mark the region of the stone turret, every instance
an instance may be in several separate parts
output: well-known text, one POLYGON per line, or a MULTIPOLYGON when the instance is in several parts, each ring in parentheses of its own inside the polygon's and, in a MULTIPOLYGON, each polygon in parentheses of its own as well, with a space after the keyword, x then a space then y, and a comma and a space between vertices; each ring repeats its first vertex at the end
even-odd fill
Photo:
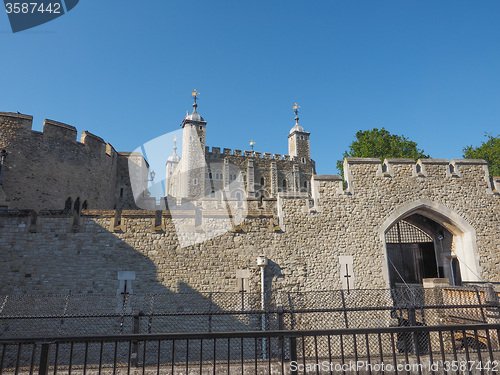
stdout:
POLYGON ((206 121, 197 112, 197 104, 196 102, 198 93, 195 88, 193 95, 194 100, 192 113, 187 115, 182 125, 183 129, 182 158, 180 162, 181 182, 180 193, 180 197, 186 197, 193 198, 200 197, 204 194, 205 157, 206 121))
POLYGON ((165 193, 168 197, 168 195, 177 196, 178 186, 176 178, 172 178, 177 168, 180 161, 180 157, 177 154, 176 136, 174 138, 174 151, 172 155, 168 159, 166 165, 166 180, 165 189, 166 189, 165 193))
POLYGON ((297 160, 305 164, 310 160, 310 148, 309 137, 310 133, 305 131, 303 127, 299 125, 298 121, 299 119, 298 114, 298 110, 299 106, 295 103, 294 109, 295 115, 295 124, 290 131, 288 137, 289 155, 292 160, 297 160))

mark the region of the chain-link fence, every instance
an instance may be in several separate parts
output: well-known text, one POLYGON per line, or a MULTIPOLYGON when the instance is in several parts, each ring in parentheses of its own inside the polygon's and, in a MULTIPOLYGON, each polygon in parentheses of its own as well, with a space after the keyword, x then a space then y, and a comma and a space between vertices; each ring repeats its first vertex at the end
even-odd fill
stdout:
MULTIPOLYGON (((262 309, 262 297, 260 293, 241 293, 209 292, 136 295, 132 294, 114 295, 81 294, 63 295, 22 295, 0 296, 0 338, 21 337, 106 335, 139 333, 208 332, 333 329, 403 326, 430 326, 454 324, 500 323, 499 296, 491 287, 463 287, 394 289, 388 290, 344 290, 297 292, 272 291, 266 294, 264 300, 265 309, 262 309)), ((414 335, 410 341, 398 337, 398 345, 417 345, 414 335)), ((417 340, 423 342, 428 340, 424 337, 417 340)))

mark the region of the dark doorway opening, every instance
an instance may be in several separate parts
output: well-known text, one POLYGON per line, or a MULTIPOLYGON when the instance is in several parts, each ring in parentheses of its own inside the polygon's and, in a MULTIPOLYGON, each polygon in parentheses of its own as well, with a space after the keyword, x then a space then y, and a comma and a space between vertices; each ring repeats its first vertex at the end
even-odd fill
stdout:
POLYGON ((387 232, 386 237, 387 250, 389 265, 389 275, 391 282, 391 287, 403 285, 422 284, 424 278, 435 278, 439 277, 436 259, 436 254, 434 246, 434 240, 427 234, 420 229, 404 220, 402 220, 387 232))

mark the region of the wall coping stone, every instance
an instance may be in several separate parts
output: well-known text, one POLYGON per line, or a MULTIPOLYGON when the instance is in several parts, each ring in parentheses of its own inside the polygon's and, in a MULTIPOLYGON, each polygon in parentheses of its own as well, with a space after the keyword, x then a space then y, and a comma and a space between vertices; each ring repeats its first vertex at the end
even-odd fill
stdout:
POLYGON ((409 158, 386 158, 384 161, 384 163, 393 164, 415 164, 415 162, 413 159, 409 158))
POLYGON ((84 217, 97 217, 110 218, 115 217, 115 216, 117 212, 116 210, 103 210, 92 209, 88 210, 82 210, 81 212, 81 216, 84 217))
POLYGON ((435 165, 445 165, 449 164, 449 161, 446 159, 419 159, 418 162, 422 164, 435 165))
POLYGON ((149 218, 151 217, 155 217, 156 213, 156 211, 152 210, 123 210, 120 217, 124 218, 145 217, 149 218))
POLYGON ((15 113, 7 112, 0 112, 0 116, 5 117, 10 117, 23 119, 28 120, 33 120, 33 116, 29 115, 15 113))
POLYGON ((49 125, 60 127, 65 129, 70 130, 76 133, 77 131, 76 127, 60 122, 54 120, 46 119, 44 121, 44 127, 46 124, 49 125))
POLYGON ((345 158, 345 160, 347 163, 348 164, 381 164, 381 160, 378 158, 345 158))
POLYGON ((316 181, 342 181, 342 177, 339 175, 313 175, 313 179, 316 181))
POLYGON ((272 211, 254 210, 249 210, 246 217, 249 218, 254 217, 252 218, 259 217, 272 217, 274 216, 272 211))
MULTIPOLYGON (((91 133, 88 131, 83 131, 82 134, 82 139, 85 136, 96 140, 102 143, 106 143, 102 138, 96 135, 91 133)), ((76 129, 75 130, 76 132, 76 129)))
POLYGON ((39 213, 40 216, 62 217, 71 217, 74 215, 74 211, 72 210, 41 210, 39 213))
POLYGON ((485 160, 481 159, 453 159, 449 162, 456 164, 467 165, 487 165, 487 163, 485 160))
POLYGON ((279 192, 278 195, 281 198, 285 198, 289 199, 296 198, 304 199, 305 198, 309 198, 309 194, 308 193, 298 192, 279 192))

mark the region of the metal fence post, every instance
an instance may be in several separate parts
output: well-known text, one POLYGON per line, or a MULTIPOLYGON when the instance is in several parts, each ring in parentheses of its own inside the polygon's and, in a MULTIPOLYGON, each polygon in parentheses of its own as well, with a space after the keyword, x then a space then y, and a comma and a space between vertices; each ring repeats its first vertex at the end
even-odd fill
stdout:
POLYGON ((283 311, 283 307, 279 306, 277 310, 278 316, 278 330, 284 330, 284 319, 283 315, 284 315, 283 311))
POLYGON ((212 332, 212 302, 213 304, 212 294, 214 293, 210 292, 209 295, 209 301, 208 318, 208 332, 212 332))
MULTIPOLYGON (((138 353, 139 351, 139 345, 138 341, 132 341, 132 343, 131 364, 136 367, 138 367, 139 363, 138 353)), ((139 312, 139 314, 135 314, 133 317, 133 333, 135 334, 139 334, 140 332, 140 318, 143 312, 139 312)))
POLYGON ((487 323, 485 312, 484 314, 483 306, 481 302, 481 295, 479 290, 477 286, 476 285, 472 286, 474 287, 476 294, 478 302, 478 304, 480 307, 481 316, 483 320, 483 322, 487 323))
MULTIPOLYGON (((417 326, 416 317, 416 309, 414 305, 412 305, 408 310, 408 317, 411 328, 417 326)), ((417 334, 414 330, 411 334, 412 336, 412 345, 410 349, 413 353, 417 353, 418 349, 418 343, 417 334)))
POLYGON ((46 375, 48 374, 49 366, 49 364, 50 344, 46 343, 43 343, 41 347, 40 359, 39 370, 39 375, 46 375))
MULTIPOLYGON (((294 362, 296 365, 297 363, 297 341, 296 337, 290 337, 290 367, 292 362, 294 362)), ((290 371, 291 375, 296 375, 298 374, 298 370, 296 369, 294 370, 290 369, 290 371)))

